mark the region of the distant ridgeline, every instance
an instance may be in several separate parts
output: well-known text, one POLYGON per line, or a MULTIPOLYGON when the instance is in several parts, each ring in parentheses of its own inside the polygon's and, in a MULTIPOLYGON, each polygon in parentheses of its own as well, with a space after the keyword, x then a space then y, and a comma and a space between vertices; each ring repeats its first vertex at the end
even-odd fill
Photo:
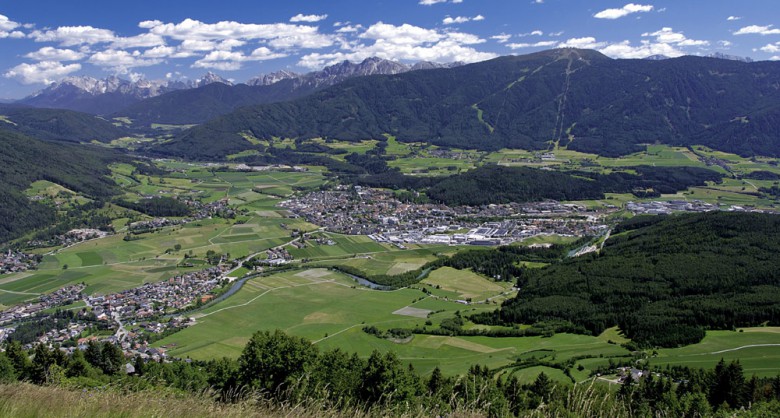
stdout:
POLYGON ((423 141, 442 146, 484 150, 511 148, 536 150, 549 149, 552 143, 574 150, 609 156, 618 156, 640 151, 642 144, 658 142, 681 146, 699 144, 745 156, 754 154, 780 157, 780 62, 744 62, 690 56, 659 61, 641 60, 613 60, 593 50, 558 49, 523 56, 508 56, 460 67, 356 78, 293 101, 245 107, 184 132, 173 140, 159 145, 152 150, 159 154, 199 159, 214 159, 245 150, 263 148, 247 140, 247 136, 259 139, 284 138, 329 138, 350 141, 381 138, 388 133, 405 142, 423 141))
POLYGON ((636 345, 671 347, 699 342, 707 329, 729 329, 766 323, 780 325, 780 216, 764 214, 715 212, 702 214, 634 218, 619 225, 600 253, 567 260, 541 269, 527 269, 519 280, 521 290, 516 298, 505 302, 500 310, 472 317, 473 321, 489 324, 533 323, 547 321, 563 320, 585 328, 595 335, 617 324, 636 345))

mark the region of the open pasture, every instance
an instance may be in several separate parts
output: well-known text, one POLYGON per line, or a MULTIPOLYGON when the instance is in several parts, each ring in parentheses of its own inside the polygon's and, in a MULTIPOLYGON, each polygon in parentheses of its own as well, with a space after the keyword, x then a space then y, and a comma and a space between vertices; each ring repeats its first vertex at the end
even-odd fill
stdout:
POLYGON ((507 290, 512 284, 494 282, 469 270, 459 270, 449 267, 443 267, 431 272, 428 276, 422 283, 455 293, 462 300, 470 300, 481 301, 507 290))
POLYGON ((760 377, 770 377, 777 376, 780 371, 780 327, 756 327, 743 329, 739 331, 708 331, 704 339, 699 343, 679 348, 658 350, 658 356, 650 359, 650 365, 682 365, 691 367, 712 368, 722 359, 726 361, 739 360, 743 367, 745 374, 749 376, 754 374, 760 377))
MULTIPOLYGON (((447 374, 465 373, 471 364, 484 364, 494 368, 509 365, 521 354, 545 349, 556 355, 559 360, 582 354, 625 355, 626 350, 595 337, 562 334, 547 338, 535 337, 513 338, 459 337, 416 335, 409 343, 399 344, 370 335, 362 331, 363 326, 374 325, 381 329, 422 326, 427 319, 405 314, 411 312, 436 311, 430 318, 435 323, 460 311, 465 315, 493 307, 476 305, 472 306, 430 298, 416 288, 393 291, 376 291, 357 286, 354 281, 337 272, 320 269, 290 271, 267 277, 251 278, 235 296, 194 315, 198 323, 155 344, 168 347, 172 356, 206 359, 223 356, 238 356, 251 335, 258 330, 281 329, 290 334, 308 338, 322 349, 340 348, 366 357, 375 349, 382 351, 394 350, 403 361, 408 361, 425 374, 438 366, 447 374)), ((530 380, 537 376, 524 373, 530 380)))

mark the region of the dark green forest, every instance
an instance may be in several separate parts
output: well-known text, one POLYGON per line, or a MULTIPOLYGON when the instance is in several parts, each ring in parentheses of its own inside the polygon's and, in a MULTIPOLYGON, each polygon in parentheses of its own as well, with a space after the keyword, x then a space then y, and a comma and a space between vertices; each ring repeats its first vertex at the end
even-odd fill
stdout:
POLYGON ((57 109, 46 109, 26 107, 17 105, 0 105, 0 115, 7 117, 7 122, 0 121, 0 128, 20 133, 37 139, 49 141, 86 142, 96 141, 105 142, 127 136, 127 132, 102 118, 89 114, 69 110, 57 109))
POLYGON ((636 345, 670 347, 694 343, 702 339, 706 329, 729 329, 766 323, 780 325, 780 218, 772 214, 714 212, 712 213, 634 218, 617 226, 601 252, 563 261, 538 270, 527 269, 518 282, 521 290, 516 298, 509 301, 492 314, 477 315, 471 319, 478 322, 494 324, 531 323, 553 320, 564 320, 584 327, 595 335, 616 324, 636 345))
POLYGON ((640 151, 640 144, 660 142, 672 145, 698 144, 743 155, 778 156, 778 121, 780 117, 780 92, 775 88, 780 79, 780 64, 771 62, 747 63, 689 56, 659 61, 637 60, 613 60, 593 50, 558 49, 520 56, 509 56, 454 68, 412 72, 389 76, 372 76, 353 79, 294 101, 245 107, 183 132, 176 139, 153 149, 160 154, 197 159, 223 158, 228 154, 254 147, 238 134, 245 132, 260 138, 331 138, 350 141, 382 138, 384 134, 393 134, 400 141, 423 141, 442 146, 486 150, 509 148, 545 150, 555 143, 575 150, 609 156, 618 156, 640 151), (566 100, 561 103, 559 99, 565 90, 566 100))
POLYGON ((475 205, 537 201, 548 199, 559 200, 582 200, 603 198, 605 193, 633 193, 639 197, 653 197, 684 190, 690 187, 704 185, 709 181, 720 183, 723 176, 712 170, 694 167, 655 167, 641 166, 628 168, 637 173, 619 172, 601 174, 582 172, 554 172, 525 167, 509 167, 493 165, 486 165, 459 174, 443 177, 427 177, 403 175, 396 170, 385 169, 376 174, 344 176, 345 181, 365 186, 398 189, 411 189, 423 191, 433 200, 450 205, 475 205))
POLYGON ((107 166, 110 162, 124 159, 123 154, 101 148, 85 145, 44 142, 12 132, 0 130, 0 146, 4 150, 0 155, 0 242, 4 242, 22 235, 32 230, 49 226, 55 221, 56 213, 52 207, 31 200, 22 193, 33 182, 39 180, 48 180, 78 192, 97 199, 113 196, 116 185, 108 176, 110 174, 107 166))

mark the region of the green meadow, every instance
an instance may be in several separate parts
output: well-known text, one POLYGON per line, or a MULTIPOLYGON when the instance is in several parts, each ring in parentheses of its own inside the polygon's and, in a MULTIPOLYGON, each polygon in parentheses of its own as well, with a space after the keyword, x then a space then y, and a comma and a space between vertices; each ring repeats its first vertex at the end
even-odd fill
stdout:
MULTIPOLYGON (((251 278, 236 295, 193 316, 197 324, 157 342, 156 346, 167 346, 171 355, 196 359, 206 359, 223 356, 237 357, 254 331, 280 329, 290 334, 308 338, 323 350, 337 348, 366 357, 374 350, 393 351, 425 374, 438 366, 447 374, 465 373, 471 364, 483 364, 495 369, 509 365, 521 356, 542 356, 560 361, 576 356, 588 355, 609 357, 627 355, 627 350, 596 337, 562 334, 548 338, 536 337, 504 338, 415 335, 411 340, 400 343, 375 337, 362 331, 363 326, 374 325, 381 329, 424 326, 427 319, 435 324, 459 311, 465 315, 492 308, 496 305, 465 305, 428 296, 419 289, 404 289, 393 291, 378 291, 358 286, 349 278, 337 272, 324 269, 292 270, 271 276, 251 278), (429 319, 424 312, 431 312, 429 319)), ((518 372, 520 378, 532 380, 539 373, 527 373, 509 368, 506 372, 518 372)), ((468 286, 461 289, 454 283, 457 292, 466 291, 468 286)))
POLYGON ((708 331, 706 337, 699 343, 679 348, 658 350, 657 356, 651 358, 650 364, 659 365, 683 365, 691 367, 712 368, 722 359, 726 361, 739 360, 747 375, 756 375, 760 377, 770 377, 777 376, 780 372, 780 327, 756 327, 742 329, 735 331, 708 331))

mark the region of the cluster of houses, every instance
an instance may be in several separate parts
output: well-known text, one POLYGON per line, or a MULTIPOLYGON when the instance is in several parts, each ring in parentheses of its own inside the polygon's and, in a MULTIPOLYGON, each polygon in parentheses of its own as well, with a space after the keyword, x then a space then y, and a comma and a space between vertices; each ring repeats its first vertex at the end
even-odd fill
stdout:
POLYGON ((45 310, 60 306, 67 305, 79 300, 83 297, 83 291, 87 286, 84 284, 77 284, 62 288, 52 293, 40 296, 38 300, 34 302, 21 304, 1 312, 0 313, 0 324, 5 324, 31 317, 45 310))
POLYGON ((171 219, 164 217, 158 217, 146 220, 134 222, 129 225, 129 231, 137 233, 141 233, 156 230, 167 226, 184 224, 200 220, 214 217, 229 218, 234 218, 236 214, 235 210, 229 206, 227 199, 222 199, 214 202, 206 203, 194 200, 185 200, 184 203, 188 205, 192 211, 191 215, 182 219, 171 219))
MULTIPOLYGON (((293 260, 293 256, 285 249, 282 247, 277 248, 273 248, 266 251, 267 258, 262 260, 257 260, 256 259, 257 263, 271 266, 275 266, 285 264, 293 260)), ((306 246, 298 241, 293 242, 306 246)))
POLYGON ((0 253, 0 274, 19 272, 35 269, 41 258, 41 256, 22 253, 23 252, 13 251, 9 249, 6 253, 0 253))
POLYGON ((197 302, 205 295, 209 294, 217 287, 222 285, 222 276, 227 270, 228 266, 216 266, 196 272, 180 275, 161 282, 147 283, 142 286, 117 293, 105 295, 93 295, 86 299, 88 303, 99 320, 107 320, 115 316, 121 319, 133 318, 138 319, 153 317, 183 308, 197 302))
POLYGON ((33 248, 52 247, 57 246, 68 247, 83 241, 105 237, 112 232, 91 228, 83 228, 81 229, 73 229, 64 234, 55 236, 44 240, 37 239, 28 241, 26 247, 33 248))
POLYGON ((567 236, 589 236, 601 234, 608 227, 603 221, 606 215, 617 209, 590 211, 582 206, 551 201, 520 204, 516 203, 450 207, 442 204, 419 204, 402 202, 391 192, 362 187, 348 188, 342 187, 333 191, 318 191, 280 203, 294 214, 334 232, 355 235, 367 235, 376 241, 398 245, 406 243, 461 245, 493 245, 506 244, 537 235, 552 234, 567 236), (478 223, 479 218, 504 219, 496 222, 478 223))

